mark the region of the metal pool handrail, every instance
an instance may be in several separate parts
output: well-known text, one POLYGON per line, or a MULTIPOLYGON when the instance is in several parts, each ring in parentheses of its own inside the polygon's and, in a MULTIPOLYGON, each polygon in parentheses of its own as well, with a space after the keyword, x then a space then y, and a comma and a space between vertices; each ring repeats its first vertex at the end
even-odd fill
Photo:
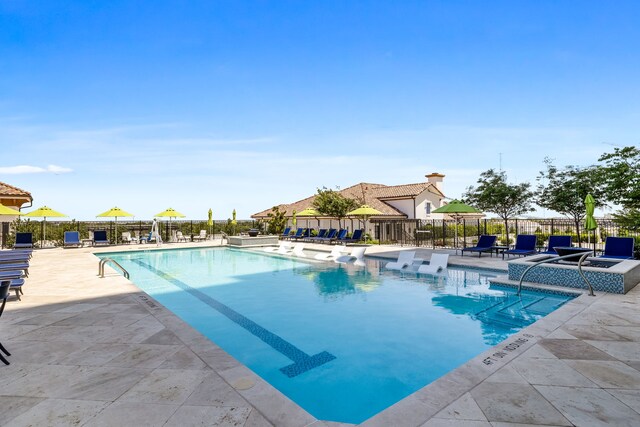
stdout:
POLYGON ((111 262, 112 263, 116 266, 121 269, 123 273, 125 278, 129 279, 131 277, 130 276, 127 270, 123 267, 116 261, 111 258, 105 258, 100 260, 99 265, 99 271, 98 275, 102 278, 104 278, 104 267, 107 262, 111 262))
MULTIPOLYGON (((525 270, 521 276, 519 281, 517 295, 520 295, 521 291, 522 284, 525 276, 530 270, 542 264, 553 262, 557 260, 575 257, 578 255, 574 253, 574 254, 565 255, 542 260, 537 262, 530 266, 525 270)), ((595 296, 592 286, 586 277, 582 270, 582 264, 585 259, 591 254, 591 250, 583 254, 580 258, 578 262, 578 271, 581 276, 585 282, 588 286, 590 296, 595 296)))

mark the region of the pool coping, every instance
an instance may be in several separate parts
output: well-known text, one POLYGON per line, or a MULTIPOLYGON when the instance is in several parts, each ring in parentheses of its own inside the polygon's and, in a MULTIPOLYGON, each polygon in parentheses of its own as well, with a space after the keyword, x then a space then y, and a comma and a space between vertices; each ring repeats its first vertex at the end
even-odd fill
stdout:
MULTIPOLYGON (((490 349, 483 352, 457 368, 360 424, 364 426, 415 426, 427 423, 434 417, 450 420, 454 418, 442 415, 443 411, 481 383, 505 368, 512 362, 521 357, 542 341, 560 333, 559 328, 597 303, 605 299, 617 301, 635 301, 640 293, 636 287, 625 296, 601 293, 591 297, 577 289, 570 292, 581 294, 555 311, 490 349)), ((180 340, 218 374, 250 404, 271 423, 280 426, 347 426, 352 424, 328 422, 316 419, 290 399, 269 384, 157 301, 108 266, 109 275, 101 282, 116 287, 121 292, 131 294, 137 302, 166 328, 178 336, 180 340)), ((76 252, 92 256, 83 258, 83 271, 95 276, 96 254, 114 251, 112 247, 80 249, 76 252)), ((142 247, 118 247, 118 251, 170 249, 142 247)), ((63 281, 74 279, 64 275, 64 270, 56 279, 63 281)), ((198 249, 220 246, 200 243, 198 249)), ((394 252, 398 248, 388 248, 389 252, 394 252)), ((173 244, 171 249, 183 248, 173 244)), ((184 248, 195 247, 184 244, 184 248)), ((76 276, 81 272, 75 271, 76 276)))

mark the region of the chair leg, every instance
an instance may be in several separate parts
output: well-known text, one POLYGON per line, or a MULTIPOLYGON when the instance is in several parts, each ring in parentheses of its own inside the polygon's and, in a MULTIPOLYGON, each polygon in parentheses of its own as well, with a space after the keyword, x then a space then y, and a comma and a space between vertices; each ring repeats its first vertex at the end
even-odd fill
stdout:
POLYGON ((11 356, 11 355, 1 343, 0 344, 0 350, 6 354, 7 356, 11 356))
POLYGON ((20 294, 19 295, 20 288, 16 288, 15 291, 16 296, 19 301, 21 301, 20 294))
POLYGON ((10 365, 10 363, 1 353, 0 355, 0 360, 6 365, 10 365))

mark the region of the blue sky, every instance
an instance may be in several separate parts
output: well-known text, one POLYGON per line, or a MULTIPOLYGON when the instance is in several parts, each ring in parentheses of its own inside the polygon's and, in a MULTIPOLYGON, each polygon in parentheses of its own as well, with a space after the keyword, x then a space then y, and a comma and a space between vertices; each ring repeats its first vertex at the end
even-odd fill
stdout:
POLYGON ((633 1, 215 1, 0 1, 0 180, 33 192, 35 206, 48 205, 78 219, 89 219, 115 205, 146 219, 170 206, 194 219, 204 218, 210 206, 216 219, 227 219, 235 207, 240 219, 278 203, 292 202, 314 193, 317 187, 345 187, 362 181, 393 185, 423 181, 426 172, 445 173, 445 194, 458 198, 485 169, 503 167, 512 182, 534 181, 548 155, 559 165, 589 165, 615 146, 638 145, 640 125, 640 49, 640 3, 633 1))

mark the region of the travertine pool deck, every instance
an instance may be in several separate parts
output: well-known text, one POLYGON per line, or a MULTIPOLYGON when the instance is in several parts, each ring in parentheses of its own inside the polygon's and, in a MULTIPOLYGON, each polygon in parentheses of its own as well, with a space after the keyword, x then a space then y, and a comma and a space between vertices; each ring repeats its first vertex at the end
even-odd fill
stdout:
MULTIPOLYGON (((318 421, 109 267, 106 278, 97 277, 98 260, 92 251, 155 249, 155 244, 103 248, 35 250, 21 302, 11 296, 0 322, 0 340, 12 353, 10 366, 0 365, 0 426, 144 426, 222 425, 227 426, 339 426, 344 424, 318 421)), ((599 294, 594 298, 583 294, 558 310, 362 424, 366 426, 606 426, 639 426, 640 418, 640 286, 625 295, 599 294)), ((451 256, 450 263, 506 269, 506 263, 495 257, 451 256)), ((368 249, 368 253, 395 257, 400 247, 378 246, 368 249)), ((207 243, 164 245, 168 247, 205 247, 207 243)), ((420 249, 417 256, 428 259, 431 251, 420 249)))

